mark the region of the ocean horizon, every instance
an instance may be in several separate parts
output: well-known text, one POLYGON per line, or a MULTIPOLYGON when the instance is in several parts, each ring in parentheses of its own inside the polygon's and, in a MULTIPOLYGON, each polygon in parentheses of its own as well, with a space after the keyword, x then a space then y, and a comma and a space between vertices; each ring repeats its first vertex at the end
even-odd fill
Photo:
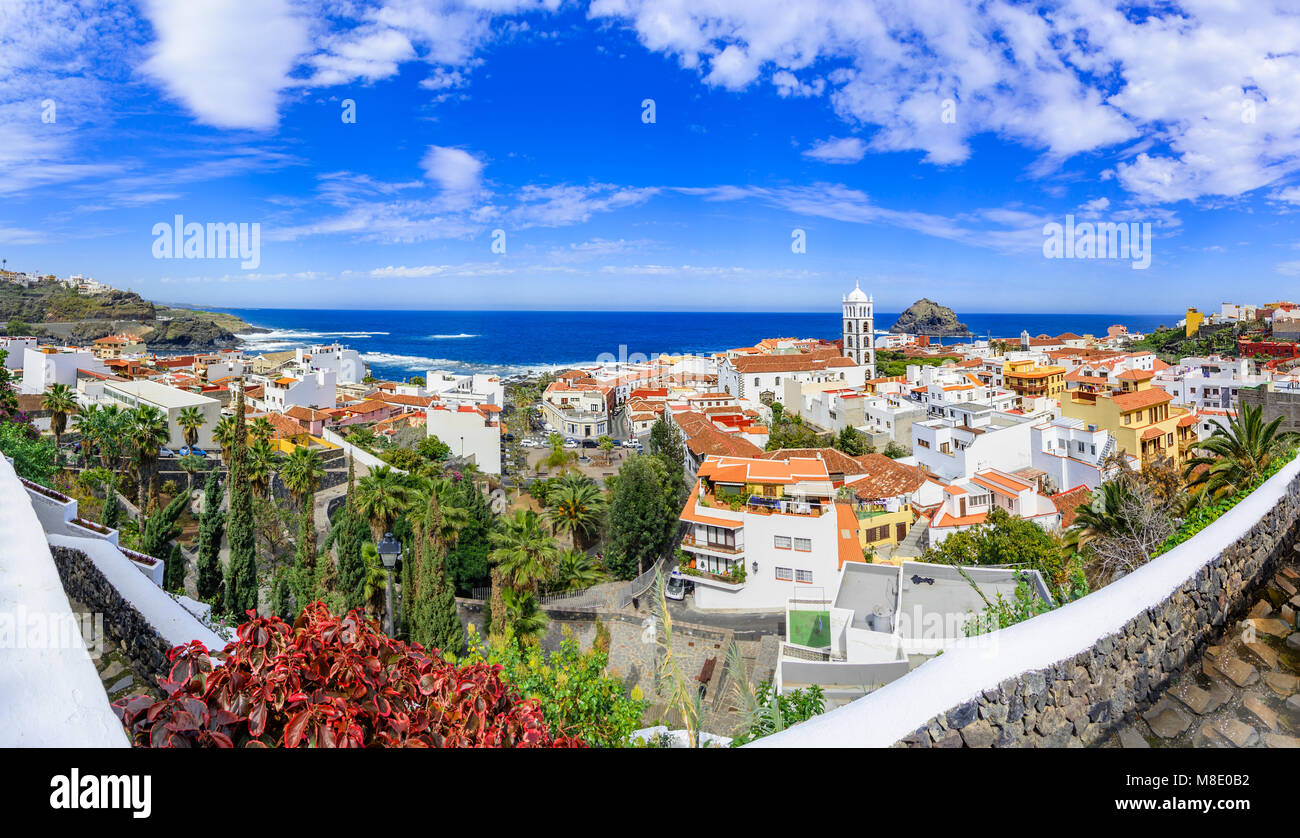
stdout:
MULTIPOLYGON (((682 353, 706 354, 755 343, 765 337, 840 338, 840 312, 820 312, 460 311, 207 308, 236 315, 267 332, 241 335, 244 349, 253 352, 277 351, 308 344, 339 342, 359 351, 377 378, 403 380, 431 369, 511 375, 592 362, 602 357, 632 360, 682 353)), ((958 312, 958 318, 978 337, 1017 338, 1024 329, 1032 334, 1104 334, 1110 325, 1121 324, 1138 333, 1177 323, 1180 314, 1001 313, 958 312)), ((876 312, 877 329, 886 329, 898 319, 900 312, 876 312)), ((947 344, 963 339, 946 338, 947 344)))

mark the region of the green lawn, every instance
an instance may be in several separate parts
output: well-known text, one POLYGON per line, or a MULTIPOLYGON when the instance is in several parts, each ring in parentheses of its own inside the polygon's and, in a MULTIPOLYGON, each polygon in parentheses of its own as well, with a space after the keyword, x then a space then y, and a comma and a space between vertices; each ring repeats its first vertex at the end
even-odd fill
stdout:
POLYGON ((824 648, 830 645, 829 611, 823 610, 819 611, 796 610, 789 612, 788 642, 813 648, 824 648))

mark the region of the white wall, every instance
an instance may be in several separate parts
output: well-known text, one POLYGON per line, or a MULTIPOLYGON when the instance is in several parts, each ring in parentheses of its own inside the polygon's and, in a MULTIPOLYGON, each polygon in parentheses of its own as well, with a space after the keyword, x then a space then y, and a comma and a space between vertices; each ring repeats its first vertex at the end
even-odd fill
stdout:
POLYGON ((484 417, 477 411, 431 408, 427 411, 426 434, 434 436, 450 447, 453 456, 472 457, 480 470, 488 474, 501 474, 500 448, 501 434, 499 424, 486 425, 484 417))

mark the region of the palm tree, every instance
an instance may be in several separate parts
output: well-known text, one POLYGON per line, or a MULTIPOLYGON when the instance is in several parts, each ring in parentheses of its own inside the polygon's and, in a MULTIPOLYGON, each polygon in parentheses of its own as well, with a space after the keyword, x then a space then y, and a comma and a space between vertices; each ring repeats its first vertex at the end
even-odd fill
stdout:
POLYGON ((249 482, 255 493, 260 496, 265 496, 274 474, 278 458, 269 440, 258 438, 248 448, 247 473, 249 482))
POLYGON ((222 462, 228 465, 235 439, 236 416, 224 416, 218 422, 214 430, 214 437, 221 449, 222 462))
POLYGON ((379 558, 376 545, 370 541, 363 544, 362 553, 365 570, 363 582, 363 598, 366 612, 373 620, 382 621, 386 606, 385 597, 388 575, 379 558))
POLYGON ((274 428, 266 416, 260 416, 249 425, 249 433, 255 440, 269 440, 274 433, 274 428))
POLYGON ((501 594, 505 607, 509 628, 514 637, 526 643, 536 640, 546 629, 550 619, 541 609, 533 592, 513 590, 507 587, 501 594))
POLYGON ((591 480, 580 475, 570 474, 557 479, 547 493, 546 516, 556 533, 567 533, 575 550, 582 550, 600 530, 608 504, 602 493, 591 480))
POLYGON ((355 507, 368 519, 376 543, 380 540, 385 532, 391 531, 393 521, 406 512, 412 501, 413 492, 402 476, 386 465, 375 469, 357 483, 353 500, 355 507))
POLYGON ((598 440, 598 445, 604 456, 604 462, 607 466, 610 462, 611 453, 614 447, 614 442, 612 438, 607 435, 602 435, 598 440))
POLYGON ((287 489, 300 507, 304 505, 307 499, 313 495, 320 481, 325 476, 325 470, 318 452, 303 446, 296 446, 294 450, 286 459, 281 469, 281 476, 287 489))
POLYGON ((1132 499, 1133 491, 1129 480, 1115 479, 1101 485, 1099 498, 1101 509, 1094 508, 1095 503, 1081 505, 1077 510, 1075 523, 1065 537, 1066 544, 1080 550, 1096 538, 1121 536, 1129 530, 1126 509, 1132 499))
POLYGON ((83 465, 88 465, 92 450, 99 448, 100 432, 104 423, 102 409, 100 405, 93 403, 80 409, 72 418, 75 426, 81 437, 81 458, 83 465))
POLYGON ((62 434, 67 426, 68 416, 77 410, 77 403, 71 389, 68 385, 55 383, 45 396, 42 403, 43 409, 51 412, 51 429, 54 435, 57 449, 62 434))
POLYGON ((1264 424, 1262 406, 1243 405, 1239 416, 1226 427, 1218 422, 1211 436, 1192 445, 1194 449, 1208 454, 1189 458, 1185 463, 1184 474, 1191 492, 1188 504, 1195 505, 1208 498, 1212 503, 1255 485, 1259 481, 1277 456, 1300 437, 1294 432, 1278 432, 1283 416, 1264 424))
POLYGON ((132 459, 138 483, 138 499, 141 512, 145 511, 160 450, 168 441, 169 433, 166 417, 160 410, 150 405, 140 405, 126 412, 126 436, 132 452, 132 459))
POLYGON ((93 420, 94 434, 102 466, 113 471, 118 468, 120 459, 127 442, 126 437, 130 414, 116 405, 108 405, 99 410, 93 420))
POLYGON ((602 582, 607 576, 595 558, 587 553, 574 550, 565 550, 559 553, 555 566, 553 578, 555 590, 568 591, 584 590, 602 582))
POLYGON ((193 449, 197 443, 199 432, 207 420, 198 406, 191 406, 180 409, 177 419, 177 424, 182 429, 183 437, 188 448, 193 449))
POLYGON ((513 517, 505 520, 502 531, 491 533, 488 538, 494 547, 488 559, 499 566, 509 586, 518 590, 535 592, 540 582, 550 577, 558 552, 554 539, 545 532, 536 511, 526 509, 517 511, 513 517))
POLYGON ((433 478, 422 476, 410 476, 405 480, 412 494, 412 500, 409 505, 409 514, 413 524, 418 520, 422 520, 431 494, 436 496, 440 512, 438 529, 435 535, 448 551, 454 550, 460 533, 469 522, 470 517, 469 510, 457 504, 459 500, 456 483, 452 478, 444 476, 433 478))

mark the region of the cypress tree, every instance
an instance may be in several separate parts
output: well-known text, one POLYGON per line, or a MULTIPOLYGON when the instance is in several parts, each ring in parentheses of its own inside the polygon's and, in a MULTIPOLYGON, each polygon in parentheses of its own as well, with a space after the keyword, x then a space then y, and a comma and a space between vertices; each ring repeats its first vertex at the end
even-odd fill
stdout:
POLYGON ((280 567, 275 574, 271 594, 271 607, 272 615, 288 622, 292 621, 295 615, 294 610, 292 587, 290 578, 293 574, 288 568, 280 567))
POLYGON ((117 527, 120 517, 121 511, 121 507, 118 501, 116 491, 113 486, 109 485, 106 488, 106 498, 101 511, 100 522, 103 526, 112 529, 117 527))
POLYGON ((368 527, 355 508, 353 501, 354 477, 354 464, 350 457, 349 463, 347 499, 342 513, 343 517, 336 543, 338 562, 339 587, 347 610, 364 608, 364 587, 366 572, 363 554, 363 547, 368 527))
POLYGON ((146 521, 141 533, 141 551, 148 555, 163 559, 167 558, 169 550, 168 544, 179 532, 176 522, 189 500, 183 495, 178 495, 163 509, 155 511, 146 521))
POLYGON ((170 592, 177 593, 184 593, 185 561, 180 545, 173 542, 165 563, 164 582, 164 589, 170 592))
POLYGON ((220 479, 215 472, 209 474, 206 479, 203 510, 200 518, 196 588, 200 600, 208 601, 221 591, 222 573, 219 558, 219 553, 224 530, 225 514, 220 508, 222 496, 220 479))
POLYGON ((456 608, 455 593, 448 573, 445 547, 438 534, 442 521, 442 516, 435 492, 430 494, 428 509, 416 530, 417 541, 414 562, 418 562, 418 572, 414 572, 410 590, 404 586, 403 592, 410 612, 410 639, 429 648, 435 648, 458 656, 464 652, 465 636, 456 608))
POLYGON ((255 525, 252 507, 252 489, 248 477, 247 433, 244 412, 244 394, 241 386, 236 397, 234 438, 232 446, 229 487, 230 495, 228 533, 230 552, 225 582, 224 609, 226 613, 241 618, 249 611, 256 611, 258 604, 258 583, 256 563, 255 525))

